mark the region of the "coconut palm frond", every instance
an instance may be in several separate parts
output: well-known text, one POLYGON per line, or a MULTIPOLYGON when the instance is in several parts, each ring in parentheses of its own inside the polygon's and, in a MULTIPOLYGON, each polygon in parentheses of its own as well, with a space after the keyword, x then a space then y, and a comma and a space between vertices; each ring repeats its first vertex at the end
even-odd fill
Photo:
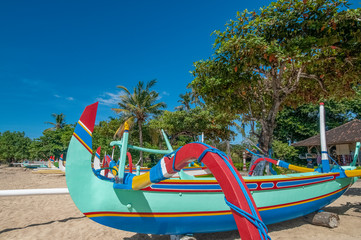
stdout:
POLYGON ((110 109, 116 112, 117 113, 124 112, 128 111, 126 109, 114 108, 110 109))
POLYGON ((131 117, 129 118, 121 125, 120 126, 115 133, 113 137, 113 139, 120 138, 122 138, 123 134, 125 130, 125 126, 128 125, 129 129, 134 125, 134 117, 131 117))
MULTIPOLYGON (((118 102, 118 108, 111 109, 118 113, 119 113, 128 118, 132 117, 135 119, 132 121, 137 121, 139 129, 139 144, 141 148, 143 146, 142 123, 143 123, 152 116, 158 115, 160 108, 163 108, 167 105, 164 103, 157 104, 159 94, 155 91, 150 90, 155 85, 156 81, 155 79, 146 83, 139 81, 137 85, 132 89, 134 91, 132 93, 126 88, 123 86, 116 86, 121 89, 125 91, 120 97, 120 102, 118 102)), ((124 130, 122 125, 117 131, 114 136, 115 138, 122 136, 124 130)), ((140 155, 141 163, 143 163, 143 154, 141 150, 140 155)))
POLYGON ((54 118, 55 122, 45 122, 45 124, 49 124, 55 126, 53 127, 45 130, 55 130, 64 128, 66 124, 65 119, 65 115, 63 113, 57 114, 53 113, 50 115, 54 118))
POLYGON ((119 88, 126 92, 126 94, 130 94, 129 95, 131 94, 129 90, 124 86, 117 86, 117 88, 119 88))

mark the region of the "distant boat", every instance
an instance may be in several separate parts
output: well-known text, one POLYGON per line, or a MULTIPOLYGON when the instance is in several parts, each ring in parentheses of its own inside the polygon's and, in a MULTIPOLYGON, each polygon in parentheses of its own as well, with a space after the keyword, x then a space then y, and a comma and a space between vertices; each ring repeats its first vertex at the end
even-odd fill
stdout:
POLYGON ((60 163, 61 165, 64 169, 61 169, 55 166, 53 162, 56 159, 52 156, 50 157, 48 161, 48 165, 47 167, 37 168, 32 171, 32 173, 43 174, 63 174, 65 173, 65 169, 63 165, 62 164, 62 159, 63 155, 61 155, 60 160, 61 158, 61 162, 59 161, 58 163, 60 167, 60 163))
POLYGON ((41 168, 45 168, 47 167, 44 163, 43 161, 32 161, 34 162, 27 161, 23 161, 25 162, 21 163, 21 166, 27 168, 32 169, 41 168))
POLYGON ((63 162, 63 154, 61 154, 60 158, 58 164, 59 162, 59 168, 62 172, 66 172, 64 171, 66 170, 64 165, 63 162))

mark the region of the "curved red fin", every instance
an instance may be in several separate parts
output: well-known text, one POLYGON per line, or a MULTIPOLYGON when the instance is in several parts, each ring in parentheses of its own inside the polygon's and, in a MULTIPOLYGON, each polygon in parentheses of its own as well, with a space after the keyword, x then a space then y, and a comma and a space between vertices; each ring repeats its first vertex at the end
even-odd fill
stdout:
MULTIPOLYGON (((234 166, 231 160, 227 156, 224 160, 218 153, 210 152, 204 155, 203 154, 209 147, 203 144, 197 143, 191 143, 184 146, 177 151, 176 155, 170 158, 165 158, 165 163, 168 173, 172 173, 185 167, 189 162, 199 158, 202 154, 204 159, 200 159, 211 171, 214 176, 217 180, 223 191, 227 200, 231 203, 243 210, 252 215, 252 209, 254 209, 259 220, 261 220, 260 216, 253 198, 242 177, 234 166), (243 191, 241 185, 244 187, 245 191, 243 191), (246 199, 250 199, 250 202, 246 199)), ((231 209, 239 231, 240 235, 243 239, 248 239, 257 240, 261 238, 258 228, 249 221, 243 216, 234 210, 231 209)))
POLYGON ((80 118, 80 120, 83 124, 90 132, 93 132, 95 123, 96 115, 98 106, 98 102, 92 104, 87 106, 83 112, 80 118))

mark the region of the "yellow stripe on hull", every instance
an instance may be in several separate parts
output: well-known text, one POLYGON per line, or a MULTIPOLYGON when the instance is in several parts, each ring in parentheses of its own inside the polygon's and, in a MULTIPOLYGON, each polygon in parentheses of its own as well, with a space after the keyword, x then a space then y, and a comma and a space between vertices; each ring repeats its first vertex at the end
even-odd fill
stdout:
POLYGON ((153 214, 147 214, 141 213, 129 214, 123 213, 125 214, 119 213, 110 213, 92 214, 87 214, 86 216, 90 218, 95 217, 109 217, 113 216, 118 217, 163 217, 186 217, 205 216, 210 216, 227 215, 231 215, 232 213, 230 210, 229 212, 211 213, 184 213, 176 214, 178 213, 160 214, 155 213, 153 214))
POLYGON ((261 208, 257 209, 260 211, 270 210, 274 209, 287 207, 292 206, 298 205, 314 201, 333 195, 344 190, 350 186, 346 186, 334 192, 318 197, 311 199, 298 202, 287 204, 277 206, 261 208))

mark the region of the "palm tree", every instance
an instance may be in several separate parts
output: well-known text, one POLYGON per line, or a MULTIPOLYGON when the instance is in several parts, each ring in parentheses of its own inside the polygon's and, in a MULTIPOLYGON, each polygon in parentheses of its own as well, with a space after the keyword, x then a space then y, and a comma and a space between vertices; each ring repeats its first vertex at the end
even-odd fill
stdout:
MULTIPOLYGON (((134 118, 137 123, 139 128, 139 139, 140 147, 143 147, 143 142, 142 125, 147 119, 153 115, 161 113, 161 108, 165 108, 166 104, 163 102, 155 103, 158 99, 159 93, 153 90, 151 92, 150 88, 154 86, 156 82, 155 78, 154 80, 149 81, 145 86, 141 80, 134 89, 132 94, 125 86, 116 86, 121 89, 126 93, 120 96, 121 101, 118 104, 120 108, 112 108, 117 113, 121 113, 128 119, 134 118)), ((140 152, 140 163, 143 167, 143 154, 144 153, 140 152)))
POLYGON ((179 96, 181 99, 176 102, 183 104, 174 108, 177 110, 183 111, 181 110, 189 111, 190 109, 190 105, 192 102, 192 98, 193 98, 191 93, 189 92, 188 92, 184 94, 180 94, 179 96))
POLYGON ((44 123, 53 125, 54 126, 45 130, 46 131, 51 130, 55 130, 64 128, 66 124, 65 119, 65 115, 62 113, 58 114, 52 113, 54 114, 51 114, 54 119, 55 119, 55 123, 51 122, 46 122, 44 123))

